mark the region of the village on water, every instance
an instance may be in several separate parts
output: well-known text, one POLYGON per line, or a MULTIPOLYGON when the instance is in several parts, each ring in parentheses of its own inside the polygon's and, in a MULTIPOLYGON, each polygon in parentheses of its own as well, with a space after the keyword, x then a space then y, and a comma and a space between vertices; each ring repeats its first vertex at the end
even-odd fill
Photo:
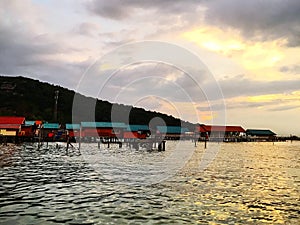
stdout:
POLYGON ((195 126, 194 130, 190 130, 186 127, 176 126, 163 126, 149 127, 149 125, 131 124, 127 124, 119 122, 83 122, 76 124, 69 124, 50 123, 39 120, 35 121, 29 121, 22 117, 0 116, 0 142, 5 144, 9 142, 13 143, 30 142, 75 142, 79 143, 84 142, 96 142, 109 144, 112 143, 118 143, 121 147, 123 143, 157 143, 159 149, 165 150, 164 144, 166 140, 181 140, 204 141, 233 142, 268 141, 282 141, 273 131, 262 129, 245 129, 240 126, 223 126, 199 124, 195 126), (163 147, 158 144, 163 143, 163 147))

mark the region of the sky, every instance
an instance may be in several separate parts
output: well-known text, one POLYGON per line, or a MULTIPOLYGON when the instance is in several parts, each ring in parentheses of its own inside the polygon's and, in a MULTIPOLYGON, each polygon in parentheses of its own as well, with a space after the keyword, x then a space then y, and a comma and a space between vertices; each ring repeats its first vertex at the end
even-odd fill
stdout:
POLYGON ((270 129, 280 135, 300 134, 300 1, 296 0, 245 1, 235 0, 113 0, 107 1, 81 0, 1 0, 0 5, 0 74, 10 76, 25 76, 76 90, 83 94, 114 102, 132 105, 172 115, 193 122, 209 124, 225 123, 229 125, 240 125, 245 128, 270 129))

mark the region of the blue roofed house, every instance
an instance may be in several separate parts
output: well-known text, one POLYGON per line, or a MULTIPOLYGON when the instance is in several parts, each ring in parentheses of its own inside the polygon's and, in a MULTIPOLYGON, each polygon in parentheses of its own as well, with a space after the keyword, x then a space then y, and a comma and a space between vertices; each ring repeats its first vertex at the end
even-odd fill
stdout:
POLYGON ((258 141, 274 141, 276 138, 276 133, 268 129, 247 129, 246 132, 246 134, 249 140, 258 141))
POLYGON ((61 139, 63 137, 64 133, 61 129, 60 131, 60 124, 56 123, 44 123, 42 126, 42 137, 46 139, 47 140, 61 139))
POLYGON ((79 124, 71 124, 67 123, 66 126, 66 130, 68 131, 69 135, 72 138, 81 136, 80 135, 80 131, 81 125, 79 124))

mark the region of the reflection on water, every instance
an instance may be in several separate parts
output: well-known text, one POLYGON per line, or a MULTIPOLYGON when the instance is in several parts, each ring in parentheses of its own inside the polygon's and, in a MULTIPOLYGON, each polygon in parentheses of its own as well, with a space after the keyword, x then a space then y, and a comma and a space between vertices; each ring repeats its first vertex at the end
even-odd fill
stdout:
MULTIPOLYGON (((204 150, 200 143, 189 162, 174 176, 161 183, 150 185, 129 185, 123 184, 100 173, 107 173, 111 176, 109 154, 119 157, 122 162, 139 160, 139 163, 163 160, 176 147, 176 142, 167 142, 167 152, 156 152, 109 149, 100 149, 98 153, 106 157, 100 172, 92 166, 76 151, 70 151, 68 156, 63 147, 57 149, 54 145, 39 150, 34 146, 29 145, 19 146, 1 146, 0 155, 1 164, 0 173, 0 224, 55 224, 59 223, 74 224, 122 224, 127 223, 140 224, 144 223, 153 224, 258 224, 300 224, 300 143, 295 142, 291 143, 233 143, 220 144, 220 150, 215 160, 203 172, 198 169, 200 160, 204 150)), ((84 150, 94 150, 98 147, 94 145, 83 145, 84 150)), ((129 177, 130 170, 125 170, 129 177)), ((218 145, 216 142, 208 145, 218 145)))

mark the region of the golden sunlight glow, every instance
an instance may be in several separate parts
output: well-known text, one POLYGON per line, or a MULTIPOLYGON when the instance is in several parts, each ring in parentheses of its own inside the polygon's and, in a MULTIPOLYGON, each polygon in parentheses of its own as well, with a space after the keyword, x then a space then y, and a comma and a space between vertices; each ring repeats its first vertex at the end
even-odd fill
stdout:
POLYGON ((208 42, 204 42, 203 41, 202 46, 210 50, 214 51, 218 51, 222 50, 222 46, 218 43, 211 41, 206 41, 208 42))
POLYGON ((244 52, 241 59, 243 64, 247 70, 248 69, 253 70, 267 67, 271 67, 277 64, 280 60, 284 58, 284 55, 278 47, 276 42, 269 42, 265 43, 257 43, 253 45, 248 45, 244 52))
POLYGON ((191 31, 183 34, 184 38, 197 43, 199 45, 209 50, 218 52, 224 54, 228 56, 229 55, 234 51, 239 51, 244 49, 244 45, 241 41, 239 36, 235 34, 234 35, 232 34, 229 36, 219 29, 211 27, 206 27, 208 28, 204 28, 191 31))
POLYGON ((234 109, 243 107, 244 108, 251 108, 264 109, 271 110, 275 108, 281 108, 285 110, 291 109, 295 109, 296 108, 300 110, 300 91, 293 91, 295 92, 288 93, 274 94, 262 95, 239 97, 228 99, 226 101, 226 105, 227 109, 234 109))
POLYGON ((217 113, 207 112, 200 112, 199 115, 199 121, 201 121, 203 123, 210 123, 217 115, 217 113))
POLYGON ((286 42, 286 40, 280 40, 261 42, 246 41, 237 31, 233 30, 222 30, 218 28, 211 27, 202 28, 190 31, 183 34, 183 37, 188 40, 194 42, 200 46, 207 49, 221 54, 234 60, 243 65, 246 69, 251 70, 255 70, 268 67, 272 67, 281 60, 285 57, 282 47, 286 42))
POLYGON ((289 94, 272 94, 266 95, 252 96, 248 97, 248 101, 251 102, 270 102, 276 100, 281 100, 285 102, 290 101, 291 101, 294 103, 300 103, 300 91, 295 91, 289 94))
POLYGON ((115 67, 114 66, 108 63, 103 63, 102 65, 101 63, 99 67, 100 71, 111 70, 115 67))

